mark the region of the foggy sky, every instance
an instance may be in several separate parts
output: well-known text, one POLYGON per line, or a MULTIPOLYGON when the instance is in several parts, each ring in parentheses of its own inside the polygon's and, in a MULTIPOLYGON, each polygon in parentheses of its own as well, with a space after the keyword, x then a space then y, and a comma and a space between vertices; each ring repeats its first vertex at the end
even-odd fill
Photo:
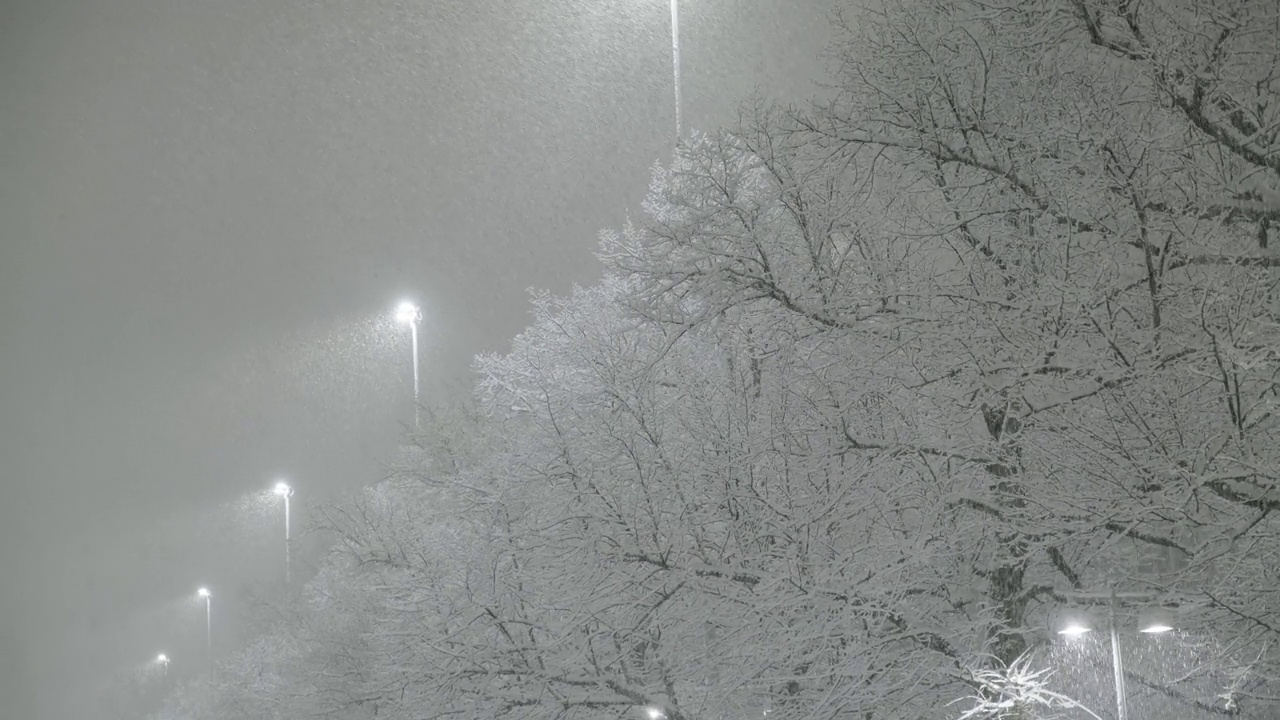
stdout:
MULTIPOLYGON (((103 675, 167 649, 178 662, 202 650, 199 621, 181 604, 202 581, 226 598, 275 570, 273 509, 252 496, 285 474, 311 501, 379 479, 406 413, 409 355, 405 333, 387 322, 388 311, 404 295, 423 303, 424 389, 431 394, 463 380, 474 353, 501 350, 528 321, 527 287, 560 291, 597 279, 596 234, 638 211, 654 162, 670 158, 673 121, 668 0, 13 0, 0 7, 0 714, 16 719, 92 719, 88 690, 103 675)), ((734 120, 737 104, 753 91, 798 102, 817 92, 830 0, 681 0, 685 127, 707 130, 734 120)))

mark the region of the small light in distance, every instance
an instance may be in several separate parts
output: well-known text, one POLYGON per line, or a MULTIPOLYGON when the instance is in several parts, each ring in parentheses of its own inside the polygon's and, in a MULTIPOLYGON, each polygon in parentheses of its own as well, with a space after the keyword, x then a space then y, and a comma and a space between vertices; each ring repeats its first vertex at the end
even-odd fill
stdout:
POLYGON ((665 717, 665 714, 658 708, 651 707, 646 709, 648 716, 651 720, 658 720, 661 718, 665 717))
POLYGON ((162 653, 158 655, 156 662, 164 664, 169 662, 169 659, 166 654, 162 653))
POLYGON ((1157 634, 1172 631, 1174 628, 1168 625, 1158 623, 1142 628, 1140 632, 1148 634, 1157 634))
POLYGON ((197 590, 197 595, 202 598, 206 598, 210 597, 210 592, 206 587, 202 587, 197 590))
POLYGON ((289 485, 283 482, 278 482, 275 486, 274 493, 281 496, 288 496, 292 494, 292 490, 289 485))

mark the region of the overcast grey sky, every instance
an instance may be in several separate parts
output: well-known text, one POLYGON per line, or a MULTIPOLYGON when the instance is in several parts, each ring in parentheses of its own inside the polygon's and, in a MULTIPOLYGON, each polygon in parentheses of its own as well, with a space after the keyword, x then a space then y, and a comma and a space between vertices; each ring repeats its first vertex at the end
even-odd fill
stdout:
MULTIPOLYGON (((654 162, 669 158, 673 129, 668 0, 10 0, 0 8, 0 592, 0 713, 17 719, 92 719, 85 690, 106 673, 146 659, 163 644, 198 652, 199 616, 179 603, 201 581, 232 595, 270 571, 275 515, 251 496, 283 472, 311 499, 375 480, 394 445, 408 387, 407 338, 384 315, 405 294, 424 304, 423 358, 428 392, 462 376, 475 352, 502 349, 527 320, 526 287, 560 290, 596 279, 595 237, 639 207, 654 162)), ((800 102, 816 92, 831 0, 681 0, 685 126, 707 130, 733 120, 737 103, 757 88, 771 97, 800 102)))

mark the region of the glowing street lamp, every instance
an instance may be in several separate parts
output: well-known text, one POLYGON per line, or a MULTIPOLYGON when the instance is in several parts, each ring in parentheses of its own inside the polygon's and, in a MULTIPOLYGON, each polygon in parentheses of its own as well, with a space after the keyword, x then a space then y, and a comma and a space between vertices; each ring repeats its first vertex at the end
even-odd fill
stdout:
POLYGON ((167 674, 170 661, 166 654, 160 653, 155 661, 162 666, 164 675, 167 679, 167 674))
POLYGON ((1091 631, 1092 629, 1081 623, 1070 623, 1058 631, 1059 634, 1070 637, 1079 637, 1091 631))
POLYGON ((408 301, 404 301, 397 307, 397 321, 405 323, 412 323, 421 320, 421 312, 419 307, 408 301))
POLYGON ((286 586, 291 585, 290 529, 290 508, 289 499, 292 495, 294 491, 287 483, 280 481, 275 485, 274 490, 275 494, 282 497, 284 501, 285 537, 286 581, 286 586))
POLYGON ((665 718, 665 714, 661 709, 654 707, 648 707, 646 710, 649 720, 658 720, 665 718))
POLYGON ((1174 619, 1169 611, 1163 608, 1150 608, 1144 610, 1139 617, 1139 632, 1150 635, 1166 633, 1174 630, 1174 619))
MULTIPOLYGON (((1111 647, 1111 655, 1116 693, 1116 720, 1128 720, 1127 699, 1121 650, 1116 620, 1116 607, 1119 596, 1113 586, 1105 597, 1108 609, 1107 622, 1111 647)), ((1138 631, 1147 634, 1157 634, 1173 630, 1172 619, 1166 611, 1160 608, 1144 610, 1139 619, 1138 631)), ((1091 631, 1089 624, 1078 619, 1074 619, 1067 622, 1057 633, 1070 637, 1079 637, 1091 631)), ((1148 593, 1124 593, 1124 599, 1151 602, 1155 597, 1148 593)), ((1083 599, 1097 600, 1104 597, 1097 594, 1079 593, 1068 593, 1068 596, 1083 599)))
POLYGON ((205 587, 200 587, 197 592, 197 596, 204 599, 206 603, 207 646, 208 652, 209 674, 212 679, 213 673, 213 657, 211 615, 211 592, 205 587))
POLYGON ((419 394, 420 390, 418 338, 418 326, 423 317, 419 307, 410 302, 405 301, 398 306, 396 316, 398 322, 408 324, 411 330, 412 343, 413 377, 413 390, 415 429, 420 430, 419 394))

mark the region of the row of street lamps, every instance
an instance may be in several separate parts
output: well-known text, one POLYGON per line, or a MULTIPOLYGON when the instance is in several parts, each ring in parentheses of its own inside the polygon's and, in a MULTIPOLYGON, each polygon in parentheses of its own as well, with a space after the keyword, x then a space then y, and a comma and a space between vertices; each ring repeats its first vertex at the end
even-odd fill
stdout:
MULTIPOLYGON (((420 392, 418 329, 423 316, 418 305, 406 301, 401 303, 396 309, 396 318, 398 322, 409 325, 412 341, 413 395, 415 418, 415 430, 420 430, 420 414, 419 410, 420 392)), ((286 588, 292 585, 291 566, 290 498, 294 495, 294 489, 285 481, 277 481, 272 492, 284 500, 284 534, 285 570, 286 588)), ((206 602, 206 631, 209 674, 212 678, 214 668, 212 631, 211 592, 207 587, 200 587, 195 595, 206 602)), ((165 653, 160 653, 154 661, 163 668, 164 674, 167 678, 170 659, 165 653)))
MULTIPOLYGON (((419 325, 422 319, 421 309, 413 303, 405 301, 399 305, 396 312, 396 319, 410 327, 412 346, 413 374, 414 429, 421 430, 418 336, 419 325)), ((670 0, 673 82, 676 138, 678 142, 682 133, 679 28, 679 0, 670 0)), ((285 534, 286 586, 291 585, 291 569, 289 499, 295 491, 285 482, 278 482, 273 491, 285 500, 285 534)), ((211 592, 202 586, 197 595, 206 601, 206 613, 210 675, 213 671, 211 606, 211 592)), ((164 668, 166 677, 170 661, 166 654, 161 653, 155 661, 164 668)))
MULTIPOLYGON (((419 404, 420 388, 418 341, 418 330, 422 315, 420 308, 411 302, 405 301, 397 307, 396 317, 399 322, 409 325, 412 339, 413 371, 414 423, 415 430, 421 430, 421 421, 419 404)), ((679 27, 679 0, 670 0, 673 83, 676 140, 679 141, 682 132, 679 27)), ((285 502, 286 584, 291 584, 289 540, 289 498, 294 492, 287 484, 280 482, 275 487, 275 493, 282 496, 285 502)), ((156 660, 165 668, 166 676, 170 659, 163 652, 156 660)), ((210 594, 206 588, 201 588, 198 594, 206 600, 207 611, 210 604, 210 594)), ((211 613, 209 619, 210 674, 212 667, 211 613)))
MULTIPOLYGON (((397 308, 396 319, 410 326, 412 341, 413 371, 414 423, 415 430, 421 430, 419 401, 420 384, 418 350, 418 326, 423 317, 420 308, 411 302, 403 302, 397 308)), ((682 131, 679 28, 679 0, 670 0, 673 83, 676 141, 680 139, 682 131)), ((291 575, 289 541, 289 498, 294 492, 287 484, 280 482, 275 487, 275 493, 282 496, 285 502, 286 584, 291 584, 291 575)), ((207 613, 209 630, 210 673, 212 673, 211 613, 207 613)), ((166 675, 170 659, 163 653, 157 657, 157 662, 164 667, 166 675)), ((207 612, 211 604, 209 590, 201 587, 199 595, 206 600, 207 612)))

